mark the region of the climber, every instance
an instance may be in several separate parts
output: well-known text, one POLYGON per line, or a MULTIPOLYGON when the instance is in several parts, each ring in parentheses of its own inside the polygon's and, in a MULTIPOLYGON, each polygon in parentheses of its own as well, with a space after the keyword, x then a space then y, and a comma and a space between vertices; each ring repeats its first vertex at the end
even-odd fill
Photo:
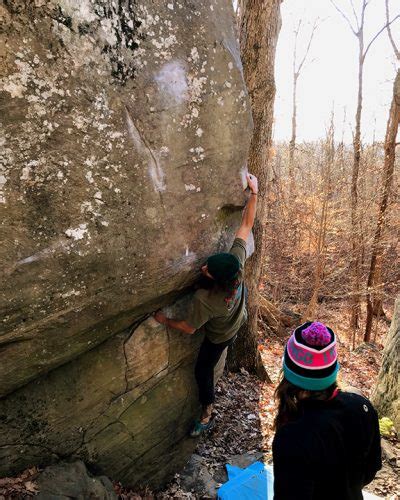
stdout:
POLYGON ((275 424, 276 433, 273 440, 274 486, 274 500, 363 500, 362 488, 372 480, 381 466, 381 453, 379 427, 377 413, 369 401, 354 389, 340 390, 336 381, 338 369, 336 336, 332 330, 319 322, 307 322, 295 330, 287 342, 283 359, 283 377, 275 392, 278 408, 275 424))
POLYGON ((241 225, 237 232, 232 246, 229 252, 212 255, 202 267, 201 272, 207 279, 209 285, 196 291, 191 302, 188 313, 185 320, 177 320, 166 317, 161 311, 157 311, 154 316, 159 323, 187 334, 192 334, 197 330, 204 326, 205 337, 200 349, 195 368, 195 375, 199 392, 199 398, 202 408, 200 419, 196 421, 191 432, 191 437, 197 437, 204 431, 211 428, 213 421, 211 417, 214 400, 214 370, 225 348, 234 342, 239 329, 247 319, 246 304, 246 289, 243 282, 243 269, 246 258, 246 242, 251 232, 255 220, 258 189, 258 179, 249 173, 247 179, 250 195, 243 214, 241 225))

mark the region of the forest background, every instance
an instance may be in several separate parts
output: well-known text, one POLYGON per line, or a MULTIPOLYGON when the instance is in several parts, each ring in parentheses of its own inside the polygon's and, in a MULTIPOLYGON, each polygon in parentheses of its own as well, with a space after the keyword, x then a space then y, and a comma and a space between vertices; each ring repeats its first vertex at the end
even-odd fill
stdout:
MULTIPOLYGON (((369 48, 363 64, 360 163, 357 182, 357 229, 352 221, 352 188, 354 161, 354 139, 358 86, 358 41, 348 24, 347 19, 356 27, 356 19, 349 1, 341 0, 335 3, 328 1, 286 2, 281 3, 282 25, 278 40, 275 68, 277 92, 274 117, 274 143, 271 153, 267 223, 266 256, 264 267, 264 282, 267 296, 281 308, 294 307, 300 315, 318 316, 319 307, 334 305, 339 325, 344 320, 340 315, 348 312, 355 294, 359 295, 361 310, 354 333, 356 345, 365 337, 366 303, 369 292, 384 304, 383 308, 374 305, 381 319, 390 318, 395 298, 399 290, 398 230, 399 212, 398 196, 399 168, 398 154, 390 182, 384 227, 379 244, 379 261, 374 283, 368 283, 380 205, 384 184, 384 141, 398 62, 386 29, 380 32, 386 23, 385 1, 370 1, 365 11, 364 47, 379 34, 369 48), (296 112, 296 136, 292 161, 290 162, 293 108, 294 57, 297 70, 304 59, 297 79, 296 112), (352 268, 357 257, 359 253, 359 282, 356 290, 352 268), (356 249, 351 245, 355 237, 358 243, 356 249)), ((391 20, 397 16, 396 5, 393 1, 389 6, 391 20)), ((362 2, 354 2, 356 14, 360 19, 362 2)), ((394 21, 392 31, 395 37, 400 31, 398 21, 394 21)), ((376 336, 378 317, 375 313, 372 337, 376 336)))

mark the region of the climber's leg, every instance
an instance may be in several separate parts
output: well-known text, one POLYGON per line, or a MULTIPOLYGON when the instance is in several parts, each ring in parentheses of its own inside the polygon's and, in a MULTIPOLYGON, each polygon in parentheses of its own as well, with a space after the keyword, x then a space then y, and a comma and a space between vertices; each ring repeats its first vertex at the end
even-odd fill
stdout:
POLYGON ((208 423, 211 417, 213 406, 213 404, 208 404, 210 405, 203 405, 202 407, 202 411, 200 419, 201 423, 208 423))
POLYGON ((207 423, 211 417, 212 409, 215 398, 214 377, 214 369, 218 362, 225 348, 233 342, 234 338, 219 344, 215 344, 209 341, 206 337, 201 346, 195 368, 195 375, 199 391, 199 399, 202 406, 202 412, 201 419, 202 423, 207 423))

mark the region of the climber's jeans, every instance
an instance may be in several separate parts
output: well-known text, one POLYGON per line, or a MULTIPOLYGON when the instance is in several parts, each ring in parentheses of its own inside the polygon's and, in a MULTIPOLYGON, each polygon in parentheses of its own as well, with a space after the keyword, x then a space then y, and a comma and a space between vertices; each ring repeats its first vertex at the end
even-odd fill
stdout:
POLYGON ((212 343, 206 336, 200 348, 198 357, 195 368, 195 377, 197 382, 199 393, 199 400, 203 407, 214 403, 215 396, 214 379, 214 369, 218 362, 225 348, 234 342, 236 338, 236 334, 234 337, 222 343, 216 344, 212 343))

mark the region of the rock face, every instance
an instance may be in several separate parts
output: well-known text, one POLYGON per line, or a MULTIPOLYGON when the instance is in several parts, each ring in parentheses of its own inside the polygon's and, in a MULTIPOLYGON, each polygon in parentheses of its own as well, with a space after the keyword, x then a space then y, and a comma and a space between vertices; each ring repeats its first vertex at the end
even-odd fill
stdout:
POLYGON ((385 346, 382 358, 382 363, 372 400, 378 412, 381 417, 388 417, 393 420, 397 432, 400 432, 400 295, 395 302, 394 312, 390 328, 385 341, 385 346))
POLYGON ((247 94, 243 80, 230 0, 208 2, 111 0, 20 0, 0 5, 2 19, 0 108, 2 125, 0 179, 2 295, 2 325, 0 335, 0 473, 11 474, 28 465, 52 463, 62 457, 80 457, 103 473, 129 484, 148 483, 159 486, 183 463, 194 444, 185 437, 197 405, 192 370, 200 338, 168 332, 146 316, 157 308, 173 302, 195 279, 199 266, 209 254, 228 248, 239 219, 238 207, 244 204, 243 184, 251 124, 247 94))

